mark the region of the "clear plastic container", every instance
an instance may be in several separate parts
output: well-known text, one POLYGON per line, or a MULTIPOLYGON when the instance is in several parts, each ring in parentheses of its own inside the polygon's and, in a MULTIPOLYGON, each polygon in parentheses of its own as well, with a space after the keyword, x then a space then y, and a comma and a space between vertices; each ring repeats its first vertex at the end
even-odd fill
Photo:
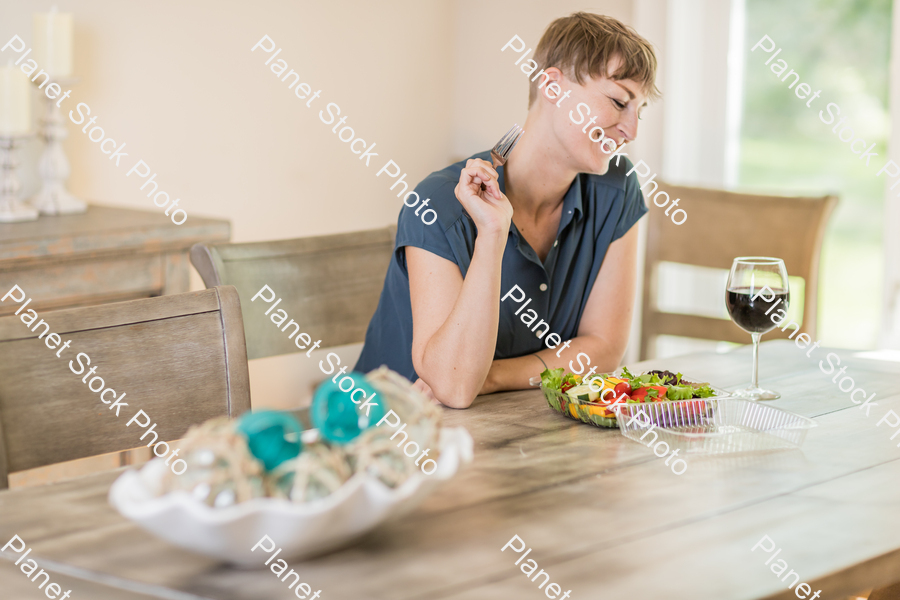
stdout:
POLYGON ((818 425, 812 419, 765 404, 733 398, 707 398, 700 399, 620 405, 616 408, 618 425, 623 435, 644 445, 653 444, 658 440, 666 442, 670 448, 680 448, 683 453, 704 454, 719 454, 796 448, 802 444, 809 429, 818 425))

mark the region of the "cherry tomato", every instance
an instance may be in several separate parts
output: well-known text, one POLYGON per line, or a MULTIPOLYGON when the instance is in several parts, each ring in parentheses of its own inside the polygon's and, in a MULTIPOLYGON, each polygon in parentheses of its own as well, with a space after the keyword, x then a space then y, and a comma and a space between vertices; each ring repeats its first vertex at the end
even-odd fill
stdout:
POLYGON ((630 384, 627 382, 623 382, 616 385, 614 389, 614 397, 617 398, 624 394, 627 396, 631 394, 632 390, 630 384))
POLYGON ((560 388, 561 392, 565 392, 576 385, 572 382, 563 382, 560 388))
POLYGON ((650 388, 648 387, 643 387, 635 389, 631 392, 630 396, 633 400, 637 400, 640 402, 645 402, 647 393, 650 388))

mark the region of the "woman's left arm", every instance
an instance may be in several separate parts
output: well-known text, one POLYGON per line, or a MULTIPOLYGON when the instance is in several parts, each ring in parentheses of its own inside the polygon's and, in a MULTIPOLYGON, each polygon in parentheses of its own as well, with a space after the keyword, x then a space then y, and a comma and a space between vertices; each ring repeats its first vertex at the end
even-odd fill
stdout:
POLYGON ((589 367, 583 371, 583 375, 595 366, 595 373, 611 372, 617 368, 625 352, 631 326, 637 275, 638 227, 636 223, 626 234, 610 245, 589 295, 576 337, 570 340, 570 345, 564 348, 564 343, 553 349, 546 348, 535 354, 515 358, 494 360, 480 393, 485 394, 499 391, 530 388, 529 379, 542 371, 544 367, 536 357, 540 357, 550 369, 564 367, 570 370, 569 365, 579 353, 584 353, 590 357, 589 367))

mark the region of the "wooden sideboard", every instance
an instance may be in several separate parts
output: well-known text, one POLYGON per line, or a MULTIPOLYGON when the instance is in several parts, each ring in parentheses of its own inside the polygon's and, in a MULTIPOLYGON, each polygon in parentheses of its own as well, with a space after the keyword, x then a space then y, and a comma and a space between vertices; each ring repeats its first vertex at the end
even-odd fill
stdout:
MULTIPOLYGON (((160 211, 143 211, 90 204, 86 213, 76 215, 44 216, 32 222, 0 224, 0 296, 17 284, 34 300, 29 306, 37 311, 83 306, 184 292, 190 288, 189 248, 197 242, 226 242, 231 238, 229 221, 191 217, 182 225, 176 225, 160 211)), ((17 307, 10 303, 0 304, 0 316, 13 313, 17 307)))

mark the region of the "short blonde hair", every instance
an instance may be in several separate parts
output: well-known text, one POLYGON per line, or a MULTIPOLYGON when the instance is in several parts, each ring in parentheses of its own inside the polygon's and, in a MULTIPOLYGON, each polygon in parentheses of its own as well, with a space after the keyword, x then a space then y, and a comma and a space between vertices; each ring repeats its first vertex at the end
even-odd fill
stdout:
MULTIPOLYGON (((634 30, 611 17, 585 12, 576 12, 570 16, 557 19, 549 25, 540 40, 533 59, 543 70, 552 67, 560 69, 565 75, 582 85, 587 78, 601 76, 616 80, 630 79, 639 83, 650 99, 658 99, 661 94, 655 84, 657 61, 652 45, 634 30), (623 61, 614 74, 608 72, 608 65, 616 56, 623 61)), ((540 77, 530 83, 529 108, 537 97, 540 77)))

